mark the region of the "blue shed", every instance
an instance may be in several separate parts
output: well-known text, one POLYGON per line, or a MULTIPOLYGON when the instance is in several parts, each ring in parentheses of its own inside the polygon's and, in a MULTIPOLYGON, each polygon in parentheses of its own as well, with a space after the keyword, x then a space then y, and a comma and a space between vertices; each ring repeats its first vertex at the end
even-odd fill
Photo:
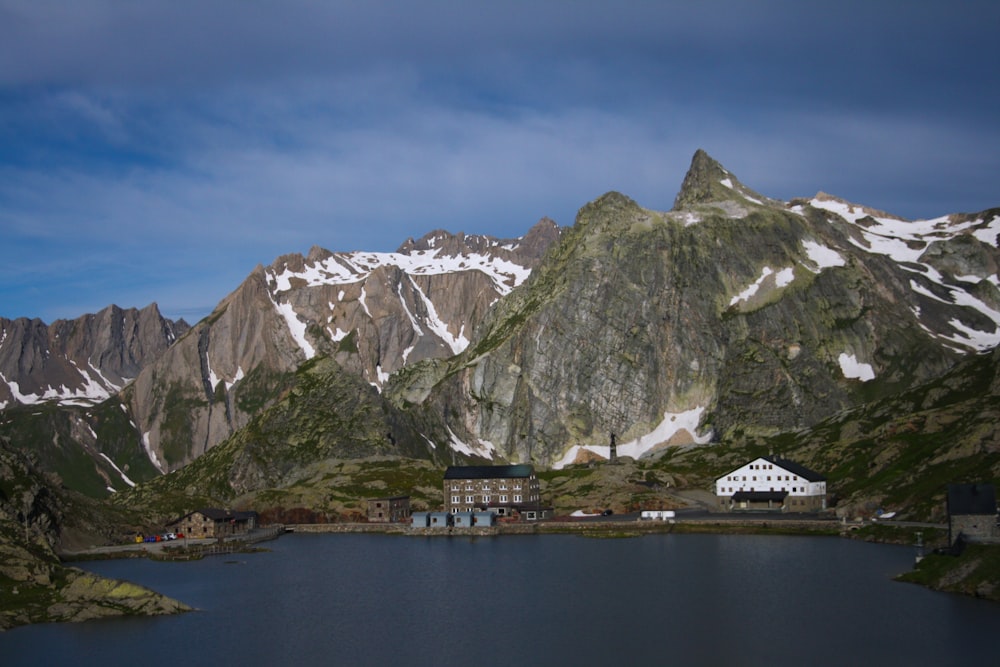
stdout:
POLYGON ((456 527, 471 527, 473 524, 473 512, 458 512, 452 515, 455 528, 456 527))
POLYGON ((496 514, 488 511, 472 512, 472 525, 477 526, 491 526, 495 525, 496 519, 496 514))
POLYGON ((425 528, 429 526, 429 512, 412 512, 411 517, 412 521, 411 526, 417 528, 425 528))
POLYGON ((447 512, 431 512, 429 515, 429 526, 433 528, 444 528, 450 526, 452 523, 452 515, 447 512))

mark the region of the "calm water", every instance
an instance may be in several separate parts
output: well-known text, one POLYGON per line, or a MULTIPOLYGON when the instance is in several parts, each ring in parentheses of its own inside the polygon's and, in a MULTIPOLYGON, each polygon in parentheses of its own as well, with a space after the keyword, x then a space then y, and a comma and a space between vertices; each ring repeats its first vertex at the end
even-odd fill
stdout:
POLYGON ((199 612, 156 619, 110 619, 87 623, 33 626, 0 633, 0 662, 4 665, 380 665, 918 665, 997 664, 1000 604, 939 593, 891 581, 892 576, 910 568, 914 552, 910 548, 867 544, 833 538, 705 535, 654 535, 633 539, 591 539, 574 536, 509 536, 497 538, 424 538, 375 535, 293 535, 266 544, 271 553, 209 558, 195 563, 164 563, 136 560, 87 563, 93 572, 141 583, 198 608, 199 612))

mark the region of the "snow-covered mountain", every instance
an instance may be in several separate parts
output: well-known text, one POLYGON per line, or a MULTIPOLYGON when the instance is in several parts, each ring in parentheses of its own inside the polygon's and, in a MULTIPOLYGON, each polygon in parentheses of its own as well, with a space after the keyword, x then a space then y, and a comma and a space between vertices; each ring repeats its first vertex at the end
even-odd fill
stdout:
POLYGON ((419 361, 448 358, 467 348, 473 329, 497 300, 522 283, 561 231, 552 220, 542 219, 522 238, 505 240, 435 231, 416 241, 408 240, 395 253, 335 252, 313 248, 307 256, 285 255, 268 267, 259 267, 204 320, 196 325, 156 363, 145 369, 122 394, 152 461, 164 472, 180 467, 222 441, 278 396, 285 377, 319 354, 331 356, 343 367, 379 390, 391 374, 419 361))
POLYGON ((122 309, 112 305, 95 314, 83 316, 74 320, 58 320, 49 326, 37 319, 20 318, 15 320, 0 318, 0 410, 17 405, 50 402, 72 405, 94 405, 117 393, 148 364, 160 356, 189 326, 182 320, 174 322, 161 316, 156 303, 141 309, 122 309))
MULTIPOLYGON (((652 211, 615 192, 584 205, 572 229, 542 219, 521 239, 503 240, 437 231, 405 243, 394 253, 332 252, 318 248, 261 267, 118 394, 145 456, 163 473, 182 467, 220 443, 291 392, 293 372, 324 356, 401 412, 417 416, 406 432, 419 434, 399 448, 440 460, 530 461, 554 468, 609 454, 609 434, 616 433, 619 456, 644 457, 664 448, 801 430, 845 409, 941 376, 963 356, 990 350, 1000 342, 1000 209, 912 222, 823 194, 783 203, 755 192, 702 151, 697 152, 671 212, 652 211)), ((24 378, 2 366, 10 397, 46 395, 44 389, 27 390, 24 378)))
POLYGON ((467 350, 446 364, 399 378, 391 397, 400 404, 423 405, 446 416, 456 441, 476 444, 479 456, 560 466, 608 455, 610 434, 616 434, 619 454, 640 457, 669 446, 770 435, 806 428, 840 411, 940 376, 966 354, 988 350, 1000 343, 999 209, 911 222, 824 195, 786 203, 757 194, 702 151, 697 152, 671 212, 650 211, 620 193, 609 193, 582 208, 575 224, 525 284, 491 310, 467 350))
POLYGON ((830 212, 851 225, 847 241, 865 253, 888 257, 902 270, 910 274, 909 286, 917 299, 912 308, 913 315, 924 329, 961 351, 985 351, 1000 344, 1000 281, 997 250, 1000 233, 1000 210, 995 209, 976 214, 953 214, 926 220, 910 221, 820 193, 805 204, 795 203, 790 210, 801 212, 808 206, 830 212), (929 307, 934 303, 943 307, 929 307))

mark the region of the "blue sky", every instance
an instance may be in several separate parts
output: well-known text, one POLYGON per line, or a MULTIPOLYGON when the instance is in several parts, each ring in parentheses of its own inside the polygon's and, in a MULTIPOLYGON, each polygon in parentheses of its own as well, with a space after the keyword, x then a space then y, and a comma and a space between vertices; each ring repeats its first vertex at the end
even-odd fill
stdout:
POLYGON ((753 189, 783 200, 823 191, 912 219, 1000 206, 1000 51, 995 44, 1000 2, 933 1, 552 2, 308 2, 145 0, 0 0, 0 241, 5 252, 0 275, 0 317, 72 318, 107 306, 140 307, 156 301, 165 315, 197 322, 257 266, 316 245, 332 250, 391 250, 436 228, 516 238, 544 215, 570 226, 580 206, 610 190, 620 190, 648 208, 669 211, 694 151, 702 147, 753 189))

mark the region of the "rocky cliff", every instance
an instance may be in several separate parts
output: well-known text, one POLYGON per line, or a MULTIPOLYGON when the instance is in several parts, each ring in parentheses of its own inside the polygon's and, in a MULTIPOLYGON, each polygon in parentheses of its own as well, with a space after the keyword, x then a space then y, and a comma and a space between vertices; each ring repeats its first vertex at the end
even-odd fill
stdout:
POLYGON ((753 192, 704 152, 698 151, 671 212, 648 211, 624 195, 612 192, 582 207, 576 221, 526 283, 491 310, 466 349, 447 363, 399 375, 387 393, 401 405, 432 405, 448 418, 450 428, 465 442, 478 443, 481 452, 499 460, 529 461, 556 468, 591 456, 607 457, 613 433, 619 455, 641 457, 662 447, 771 434, 808 427, 833 414, 942 374, 964 355, 991 348, 1000 340, 997 265, 1000 210, 911 222, 822 194, 784 204, 753 192))
POLYGON ((410 363, 451 357, 466 348, 471 332, 495 302, 522 283, 561 230, 551 220, 543 219, 522 238, 505 240, 435 231, 416 241, 409 239, 394 253, 355 252, 335 253, 314 247, 308 256, 284 255, 268 267, 259 267, 205 319, 178 341, 156 363, 143 370, 122 396, 152 462, 163 472, 176 469, 203 454, 245 425, 263 408, 277 401, 290 376, 303 362, 325 355, 379 390, 390 375, 410 363))
POLYGON ((40 470, 31 457, 13 447, 0 437, 0 631, 22 624, 55 621, 79 621, 108 616, 131 615, 157 615, 188 611, 189 607, 137 585, 103 578, 61 564, 55 550, 64 542, 85 533, 98 539, 106 539, 110 524, 99 516, 103 513, 86 499, 62 489, 57 478, 40 470))
MULTIPOLYGON (((366 399, 407 428, 397 442, 358 437, 348 446, 324 445, 322 457, 415 456, 431 460, 530 461, 547 468, 608 456, 614 438, 619 456, 644 457, 671 446, 715 442, 740 443, 808 428, 840 413, 941 376, 963 358, 992 349, 1000 342, 999 209, 911 222, 824 194, 784 203, 757 193, 702 151, 696 153, 671 211, 650 211, 621 193, 609 193, 583 206, 572 229, 543 219, 521 239, 502 240, 437 231, 405 243, 394 253, 335 253, 315 248, 306 256, 288 255, 257 269, 205 319, 185 334, 119 394, 77 423, 76 431, 95 430, 95 449, 117 442, 103 480, 134 469, 148 476, 179 469, 233 436, 266 459, 268 447, 238 435, 266 410, 302 393, 298 372, 307 363, 334 364, 337 387, 346 373, 373 392, 366 399)), ((328 404, 332 414, 351 414, 358 405, 341 397, 328 404)), ((283 441, 298 441, 296 419, 284 419, 283 441)), ((255 482, 229 489, 257 487, 275 471, 269 463, 255 482)), ((320 423, 308 416, 302 429, 320 423)))
POLYGON ((123 309, 112 305, 95 314, 89 314, 73 320, 60 320, 48 325, 37 319, 20 318, 15 320, 0 319, 0 410, 22 404, 49 402, 78 405, 93 405, 115 394, 139 373, 141 369, 160 356, 189 326, 182 320, 172 321, 163 317, 155 303, 141 309, 123 309))

